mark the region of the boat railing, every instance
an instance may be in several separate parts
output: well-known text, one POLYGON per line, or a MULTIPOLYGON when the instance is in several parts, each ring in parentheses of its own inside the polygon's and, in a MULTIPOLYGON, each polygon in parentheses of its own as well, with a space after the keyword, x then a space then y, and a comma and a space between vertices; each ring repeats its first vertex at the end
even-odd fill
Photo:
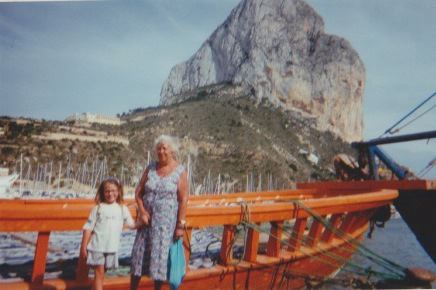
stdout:
MULTIPOLYGON (((249 226, 240 266, 247 262, 250 268, 275 263, 281 259, 297 259, 309 254, 325 251, 330 247, 338 247, 343 241, 333 232, 327 229, 324 224, 312 217, 311 213, 301 207, 297 201, 304 202, 304 205, 329 221, 330 226, 354 238, 358 237, 366 229, 368 220, 375 208, 390 203, 398 194, 396 190, 380 190, 356 194, 337 195, 319 198, 320 190, 292 190, 290 191, 272 192, 266 193, 259 198, 259 193, 251 193, 214 197, 191 198, 187 213, 187 222, 184 241, 186 265, 189 265, 192 230, 208 227, 223 227, 221 248, 219 254, 219 268, 234 265, 232 252, 235 239, 235 229, 243 220, 244 208, 249 209, 248 216, 245 221, 253 225, 269 224, 265 250, 260 253, 260 232, 249 226), (283 242, 283 233, 286 221, 292 221, 291 235, 283 242)), ((32 273, 28 285, 38 285, 45 284, 44 276, 46 265, 50 235, 51 231, 74 231, 81 230, 94 204, 92 200, 46 200, 40 201, 0 200, 0 232, 37 232, 37 236, 32 273)), ((89 271, 84 257, 79 255, 74 285, 90 285, 88 278, 89 271)), ((136 208, 133 201, 127 201, 131 214, 136 217, 136 208)), ((105 283, 111 283, 109 278, 105 283)))

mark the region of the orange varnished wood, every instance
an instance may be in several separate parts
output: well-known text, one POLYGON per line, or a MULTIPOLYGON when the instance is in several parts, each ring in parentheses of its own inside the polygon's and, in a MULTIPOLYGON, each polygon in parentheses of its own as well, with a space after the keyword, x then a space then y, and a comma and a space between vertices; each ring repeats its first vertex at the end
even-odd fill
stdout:
POLYGON ((223 231, 222 237, 222 241, 220 253, 220 264, 225 266, 229 264, 232 260, 233 252, 232 250, 235 231, 235 226, 233 225, 225 225, 223 231))
POLYGON ((281 239, 283 231, 283 226, 284 222, 282 221, 273 221, 272 223, 271 221, 271 226, 269 239, 267 245, 267 256, 274 257, 279 257, 281 245, 281 239))
POLYGON ((46 265, 46 261, 48 246, 49 242, 50 232, 39 232, 37 238, 33 267, 31 281, 37 284, 42 284, 44 276, 46 265))
POLYGON ((424 190, 436 189, 436 180, 366 180, 364 181, 329 181, 309 183, 297 183, 297 189, 318 189, 322 191, 329 190, 333 190, 346 191, 351 193, 363 190, 370 191, 384 189, 411 190, 421 189, 424 190))
POLYGON ((356 214, 355 220, 353 223, 353 225, 351 231, 353 231, 363 226, 368 225, 370 220, 373 216, 377 209, 370 209, 363 211, 354 213, 356 214))
MULTIPOLYGON (((341 222, 343 214, 341 213, 337 214, 332 215, 329 221, 330 226, 334 229, 338 229, 338 227, 341 222)), ((321 241, 327 243, 331 242, 334 236, 334 232, 326 228, 323 233, 321 237, 321 241)))
MULTIPOLYGON (((92 204, 84 206, 77 204, 70 204, 64 201, 64 203, 55 203, 51 206, 47 205, 32 205, 31 203, 19 204, 15 203, 13 208, 9 207, 7 202, 0 203, 0 231, 13 232, 25 231, 74 230, 80 230, 87 218, 92 207, 92 204)), ((314 210, 321 215, 332 214, 347 211, 358 211, 376 207, 383 205, 397 197, 398 193, 392 190, 381 190, 377 192, 351 195, 312 199, 305 200, 304 204, 314 210)), ((241 211, 240 205, 235 205, 231 206, 209 207, 188 207, 187 214, 188 227, 201 227, 228 224, 236 225, 240 223, 241 211)), ((287 220, 297 217, 308 217, 310 214, 302 210, 296 211, 295 205, 291 202, 278 202, 280 203, 256 204, 250 205, 250 217, 253 222, 268 222, 272 220, 287 220)), ((131 208, 132 215, 136 214, 135 210, 131 208)))
POLYGON ((293 229, 290 239, 290 243, 291 251, 298 251, 300 248, 304 236, 304 232, 306 228, 307 222, 307 218, 298 218, 295 223, 293 229))
MULTIPOLYGON (((311 225, 309 233, 306 239, 306 245, 309 247, 315 247, 317 244, 320 238, 322 231, 324 227, 322 223, 319 221, 314 219, 313 223, 311 225)), ((325 218, 323 215, 322 218, 325 218)))
POLYGON ((350 212, 346 214, 339 228, 339 231, 342 232, 346 233, 349 232, 349 231, 353 225, 353 224, 356 220, 356 215, 354 212, 350 212))
MULTIPOLYGON (((340 240, 334 240, 331 244, 321 245, 319 249, 308 249, 306 253, 298 252, 282 252, 281 259, 259 255, 257 263, 240 263, 235 266, 224 266, 218 265, 209 269, 201 269, 188 272, 179 290, 206 289, 268 289, 271 285, 271 278, 275 273, 282 273, 285 267, 289 270, 295 269, 299 273, 312 275, 316 273, 320 276, 326 276, 336 271, 337 267, 330 267, 316 259, 310 257, 316 255, 323 259, 329 259, 321 253, 326 252, 348 259, 353 252, 343 250, 344 246, 344 241, 340 240), (282 266, 279 271, 276 272, 277 266, 282 266)), ((0 283, 0 289, 17 290, 28 290, 39 289, 37 290, 91 289, 90 281, 82 282, 58 279, 46 280, 43 285, 36 286, 28 282, 18 282, 3 284, 0 283)), ((104 289, 109 290, 117 290, 128 289, 131 279, 127 276, 114 276, 112 277, 105 277, 104 284, 104 289)), ((146 277, 142 277, 139 289, 149 290, 153 290, 153 281, 146 277)), ((304 286, 304 282, 296 278, 292 278, 291 285, 295 288, 300 288, 304 286)), ((353 238, 360 239, 366 230, 366 226, 351 234, 353 238)), ((272 288, 276 289, 279 284, 278 279, 274 284, 272 288)), ((165 283, 163 290, 169 289, 165 283)))
POLYGON ((259 244, 259 232, 251 228, 248 229, 247 237, 247 241, 245 247, 245 254, 244 259, 245 261, 254 262, 257 260, 257 256, 259 244))
MULTIPOLYGON (((225 206, 219 202, 211 206, 188 206, 187 215, 187 224, 189 228, 185 236, 185 247, 192 228, 209 226, 224 225, 220 255, 221 264, 209 269, 190 270, 180 289, 204 289, 206 284, 209 288, 230 289, 247 288, 252 289, 266 289, 275 270, 282 272, 288 266, 324 274, 334 272, 338 267, 327 267, 310 260, 307 255, 323 255, 322 251, 337 251, 344 256, 352 255, 339 249, 344 243, 343 239, 322 238, 315 248, 301 244, 309 213, 292 201, 289 197, 298 195, 298 192, 287 191, 286 196, 273 197, 274 193, 269 193, 269 202, 264 203, 252 192, 255 202, 248 203, 245 196, 234 199, 235 203, 225 206), (272 229, 276 236, 281 236, 283 221, 297 218, 293 230, 295 240, 291 239, 294 249, 286 254, 284 250, 280 250, 280 239, 270 239, 267 245, 267 255, 257 255, 259 233, 250 232, 244 261, 236 264, 232 262, 232 248, 235 226, 241 222, 240 198, 249 206, 251 223, 276 222, 278 227, 272 229)), ((29 231, 48 232, 54 230, 66 231, 71 230, 80 230, 94 205, 92 201, 74 200, 40 201, 10 201, 0 200, 0 231, 12 232, 29 231)), ((339 224, 341 214, 348 212, 340 227, 353 237, 360 237, 367 226, 370 210, 389 203, 399 194, 393 190, 380 190, 355 194, 346 194, 339 196, 337 192, 319 194, 312 190, 300 201, 320 215, 332 215, 332 221, 336 215, 339 224)), ((89 289, 90 284, 86 274, 81 274, 79 265, 77 279, 73 281, 64 281, 60 279, 45 281, 41 285, 23 282, 10 284, 11 289, 38 289, 42 287, 46 289, 89 289), (12 285, 19 285, 23 288, 12 288, 12 285)), ((128 285, 128 277, 105 278, 105 289, 126 289, 128 285)), ((34 271, 35 277, 43 277, 45 262, 36 256, 47 256, 47 249, 39 245, 39 253, 35 253, 35 263, 40 268, 34 271)), ((152 289, 153 285, 150 279, 142 279, 140 289, 152 289)), ((311 228, 310 232, 318 233, 320 231, 311 228)), ((135 209, 131 207, 132 215, 136 214, 135 209)), ((190 254, 185 252, 188 262, 190 254)), ((40 245, 44 245, 42 237, 40 245)), ((0 290, 4 285, 0 284, 0 290)))
POLYGON ((298 197, 302 198, 305 197, 310 198, 318 195, 318 191, 313 189, 295 189, 291 190, 266 191, 256 192, 242 192, 225 194, 217 195, 212 195, 190 196, 188 203, 195 202, 221 202, 222 200, 231 201, 235 201, 242 198, 246 201, 255 200, 268 200, 277 199, 281 197, 298 197))

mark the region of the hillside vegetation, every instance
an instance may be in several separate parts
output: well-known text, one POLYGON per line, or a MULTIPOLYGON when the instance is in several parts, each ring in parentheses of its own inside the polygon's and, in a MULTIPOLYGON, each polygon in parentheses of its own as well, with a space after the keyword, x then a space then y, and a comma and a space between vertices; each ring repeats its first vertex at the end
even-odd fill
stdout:
POLYGON ((168 134, 178 136, 181 142, 181 161, 186 164, 189 158, 195 183, 201 183, 209 176, 215 178, 220 175, 221 179, 234 186, 233 190, 245 190, 247 175, 253 176, 257 184, 261 177, 264 189, 268 181, 276 187, 290 186, 293 181, 334 178, 332 160, 335 154, 342 152, 352 154, 349 144, 327 132, 321 132, 315 129, 315 120, 304 118, 298 113, 274 107, 265 99, 259 103, 253 98, 242 93, 230 85, 224 84, 199 89, 191 93, 196 97, 181 103, 163 107, 148 108, 123 114, 124 124, 120 126, 95 125, 79 128, 75 125, 58 122, 28 120, 28 124, 19 124, 12 118, 1 118, 0 124, 5 130, 5 135, 0 137, 0 161, 3 166, 16 168, 22 153, 26 163, 41 164, 51 162, 66 162, 69 158, 73 168, 84 162, 96 159, 107 159, 109 174, 119 176, 123 167, 125 176, 138 174, 138 168, 146 163, 148 151, 153 151, 153 141, 159 134, 168 134), (93 142, 76 139, 48 140, 37 137, 49 132, 65 132, 78 135, 100 135, 105 134, 128 140, 128 144, 103 141, 93 142), (311 153, 312 161, 308 157, 311 153))

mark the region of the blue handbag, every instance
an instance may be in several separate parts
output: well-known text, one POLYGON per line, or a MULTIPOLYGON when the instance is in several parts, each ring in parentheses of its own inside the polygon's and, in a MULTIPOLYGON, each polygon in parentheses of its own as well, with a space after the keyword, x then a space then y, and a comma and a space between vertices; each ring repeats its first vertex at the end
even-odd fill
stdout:
POLYGON ((167 273, 169 285, 171 290, 177 290, 181 283, 185 275, 186 271, 185 257, 184 252, 182 239, 178 239, 177 241, 173 242, 170 247, 168 263, 168 269, 167 273))

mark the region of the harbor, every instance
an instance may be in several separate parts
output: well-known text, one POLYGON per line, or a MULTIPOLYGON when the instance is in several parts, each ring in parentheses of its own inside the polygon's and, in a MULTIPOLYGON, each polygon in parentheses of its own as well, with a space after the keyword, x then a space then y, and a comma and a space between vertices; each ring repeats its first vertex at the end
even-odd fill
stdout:
POLYGON ((436 29, 436 3, 432 0, 365 1, 281 0, 173 1, 13 1, 0 2, 0 57, 0 290, 175 290, 251 290, 318 289, 323 290, 436 288, 436 238, 432 221, 436 221, 436 146, 436 95, 434 77, 436 40, 430 36, 436 29))

